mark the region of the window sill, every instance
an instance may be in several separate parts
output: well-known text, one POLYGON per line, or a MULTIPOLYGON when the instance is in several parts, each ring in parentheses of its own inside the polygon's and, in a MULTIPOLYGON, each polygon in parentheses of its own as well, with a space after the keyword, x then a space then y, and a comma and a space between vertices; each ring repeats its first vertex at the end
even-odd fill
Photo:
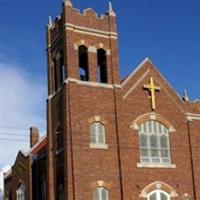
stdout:
POLYGON ((161 164, 147 163, 137 163, 137 167, 140 168, 176 168, 176 165, 174 164, 167 164, 169 165, 165 164, 161 164))
POLYGON ((89 146, 90 148, 103 149, 108 149, 108 145, 106 144, 96 144, 90 143, 89 146))

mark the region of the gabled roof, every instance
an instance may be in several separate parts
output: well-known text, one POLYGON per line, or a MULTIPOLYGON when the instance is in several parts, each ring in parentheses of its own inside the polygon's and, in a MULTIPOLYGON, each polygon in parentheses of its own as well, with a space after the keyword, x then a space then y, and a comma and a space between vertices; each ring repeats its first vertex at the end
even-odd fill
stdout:
POLYGON ((151 61, 148 57, 146 57, 132 72, 126 77, 121 81, 121 85, 124 86, 127 82, 128 84, 128 82, 136 73, 136 72, 140 70, 140 67, 141 69, 143 65, 148 61, 152 62, 151 61))
POLYGON ((26 158, 30 155, 35 155, 41 150, 47 146, 47 136, 42 137, 31 149, 28 149, 30 150, 26 152, 22 150, 19 150, 18 154, 16 158, 13 166, 14 166, 19 156, 21 155, 25 158, 26 158))
POLYGON ((26 157, 31 154, 34 155, 36 154, 43 148, 47 145, 47 136, 42 137, 32 148, 31 148, 26 152, 23 150, 19 150, 20 153, 23 154, 24 157, 26 157))
POLYGON ((42 140, 37 141, 39 142, 35 144, 28 152, 29 153, 33 155, 37 154, 37 153, 47 145, 47 136, 44 137, 40 139, 42 140))
POLYGON ((180 100, 183 101, 182 98, 176 91, 172 86, 158 69, 148 57, 147 57, 135 68, 136 69, 132 71, 130 75, 125 78, 125 80, 123 80, 122 85, 123 86, 127 83, 128 83, 131 78, 139 71, 146 65, 144 64, 148 64, 147 63, 151 65, 151 67, 155 69, 163 79, 173 91, 180 100))
POLYGON ((124 93, 123 95, 123 99, 127 99, 126 98, 131 92, 135 90, 140 83, 141 85, 141 83, 145 77, 155 74, 156 77, 158 77, 157 81, 159 82, 162 87, 169 96, 176 104, 183 113, 185 113, 184 107, 183 106, 185 102, 184 101, 182 98, 171 85, 167 80, 160 72, 149 58, 145 58, 128 77, 123 80, 121 84, 124 93))

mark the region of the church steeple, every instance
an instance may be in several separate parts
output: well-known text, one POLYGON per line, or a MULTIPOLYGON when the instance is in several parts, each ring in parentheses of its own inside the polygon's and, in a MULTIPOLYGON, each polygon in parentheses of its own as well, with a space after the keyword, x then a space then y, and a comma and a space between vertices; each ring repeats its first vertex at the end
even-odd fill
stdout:
POLYGON ((80 81, 86 81, 92 83, 94 82, 102 84, 119 84, 118 58, 117 35, 115 12, 113 11, 112 4, 110 3, 106 14, 99 17, 97 13, 90 8, 83 10, 82 14, 79 10, 73 8, 72 0, 63 0, 62 14, 53 21, 49 18, 47 33, 47 47, 49 67, 48 70, 49 94, 52 94, 58 91, 62 86, 66 79, 74 79, 80 81))

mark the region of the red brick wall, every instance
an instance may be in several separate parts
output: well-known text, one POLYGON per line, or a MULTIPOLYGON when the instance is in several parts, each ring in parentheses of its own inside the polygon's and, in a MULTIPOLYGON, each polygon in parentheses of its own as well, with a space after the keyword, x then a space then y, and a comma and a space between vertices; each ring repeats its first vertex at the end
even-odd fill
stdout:
POLYGON ((121 100, 119 93, 119 105, 118 109, 119 113, 120 141, 120 148, 122 160, 122 170, 123 180, 125 199, 137 199, 143 188, 154 181, 162 181, 174 187, 179 195, 178 199, 182 199, 183 193, 193 194, 192 175, 190 159, 189 142, 186 116, 180 101, 177 98, 174 93, 154 68, 147 62, 124 86, 126 89, 122 94, 122 98, 123 98, 140 77, 149 69, 149 73, 147 75, 124 100, 121 100), (151 102, 148 96, 148 92, 143 89, 143 85, 148 83, 151 75, 154 79, 156 85, 161 87, 160 91, 156 93, 156 108, 155 112, 163 116, 175 127, 176 131, 169 133, 170 139, 170 145, 172 164, 176 165, 175 169, 165 168, 167 169, 151 168, 138 168, 137 165, 140 161, 139 140, 138 131, 130 128, 131 123, 140 116, 146 113, 152 112, 151 107, 151 102))
MULTIPOLYGON (((116 89, 116 99, 114 93, 113 88, 107 88, 81 85, 76 83, 69 83, 62 89, 67 93, 59 98, 64 98, 64 110, 65 155, 67 155, 65 161, 65 174, 66 194, 68 198, 80 199, 83 197, 88 199, 92 199, 92 193, 98 180, 104 180, 110 190, 110 199, 122 199, 120 192, 121 187, 120 180, 119 158, 118 153, 117 132, 119 135, 119 148, 121 161, 122 179, 124 199, 138 199, 141 192, 146 186, 153 182, 158 181, 164 182, 174 188, 178 194, 177 199, 182 199, 183 194, 187 193, 193 196, 194 189, 193 185, 190 146, 190 139, 188 135, 187 120, 183 104, 185 103, 177 97, 175 93, 148 61, 129 81, 122 85, 122 89, 116 89), (174 132, 170 132, 170 145, 172 164, 176 164, 176 168, 137 168, 140 156, 139 148, 138 131, 131 128, 130 127, 135 119, 144 114, 151 112, 151 106, 147 91, 143 89, 143 84, 148 84, 150 76, 154 77, 155 84, 161 86, 161 91, 156 93, 156 113, 167 119, 167 123, 169 123, 177 130, 174 132), (90 140, 89 125, 90 119, 95 116, 100 116, 106 123, 106 140, 108 145, 108 149, 93 149, 89 147, 90 140), (147 69, 150 70, 148 75, 124 98, 127 93, 147 69), (117 108, 115 111, 115 99, 117 108), (118 125, 118 133, 116 124, 118 125)), ((197 142, 192 142, 193 150, 195 174, 197 174, 199 169, 198 164, 196 144, 199 148, 199 142, 192 136, 191 140, 195 140, 197 142)), ((52 107, 53 115, 52 124, 56 124, 58 100, 54 97, 52 107)), ((193 126, 193 135, 197 138, 198 125, 193 126)), ((195 175, 196 188, 198 192, 198 175, 195 175)))
POLYGON ((31 160, 32 158, 29 156, 25 156, 20 152, 19 152, 15 163, 13 167, 12 168, 12 200, 17 200, 16 192, 18 188, 21 183, 24 184, 25 188, 26 188, 25 193, 25 198, 31 200, 32 198, 32 181, 31 164, 32 163, 31 160))
POLYGON ((95 189, 94 185, 96 185, 98 180, 103 180, 109 187, 109 189, 113 192, 109 194, 111 199, 120 199, 119 165, 118 162, 117 146, 115 112, 114 98, 112 89, 108 89, 96 88, 84 86, 81 87, 75 84, 70 84, 70 100, 69 104, 71 111, 70 119, 71 123, 71 129, 73 161, 74 184, 75 192, 75 196, 77 200, 83 198, 88 199, 92 199, 93 191, 95 189), (90 126, 89 119, 95 116, 100 116, 106 123, 106 142, 108 145, 108 149, 93 149, 89 147, 90 139, 90 133, 89 135, 90 126))
POLYGON ((5 179, 4 180, 4 197, 7 198, 9 199, 7 200, 11 200, 12 196, 12 175, 8 175, 10 176, 5 179))
MULTIPOLYGON (((199 121, 192 122, 190 129, 188 129, 188 123, 186 114, 188 108, 185 104, 149 60, 146 60, 140 68, 131 76, 121 84, 121 88, 117 88, 113 89, 111 84, 119 83, 118 56, 117 39, 105 38, 76 32, 72 30, 64 30, 60 28, 66 23, 70 23, 81 27, 96 29, 102 31, 116 31, 115 18, 106 16, 104 19, 97 19, 94 12, 89 10, 83 15, 78 14, 72 7, 65 7, 61 18, 56 23, 58 27, 56 32, 54 28, 49 30, 49 35, 48 44, 55 40, 54 45, 50 47, 48 57, 50 64, 57 51, 64 50, 65 60, 65 64, 67 71, 67 78, 75 78, 74 82, 70 80, 61 86, 61 91, 54 95, 53 91, 49 90, 49 95, 48 106, 48 150, 49 160, 48 164, 49 194, 48 200, 55 199, 56 188, 55 133, 58 122, 62 125, 64 136, 64 156, 65 198, 72 199, 92 199, 92 195, 98 180, 103 180, 110 191, 110 199, 120 200, 127 199, 137 200, 143 189, 152 182, 159 181, 166 183, 176 190, 178 196, 174 199, 181 200, 186 192, 194 198, 195 189, 197 194, 196 200, 199 198, 199 174, 198 152, 200 144, 198 139, 199 121), (148 84, 150 76, 154 78, 155 84, 161 87, 160 91, 156 93, 156 108, 155 113, 165 118, 167 123, 171 124, 177 131, 169 133, 171 156, 172 164, 175 164, 176 168, 141 168, 136 166, 140 161, 140 155, 138 131, 130 127, 135 119, 143 115, 152 112, 148 91, 143 89, 143 84, 148 84), (82 82, 78 82, 78 53, 74 46, 80 44, 81 40, 85 40, 83 44, 89 47, 94 46, 99 49, 99 43, 102 43, 105 50, 111 50, 111 55, 107 56, 108 87, 103 87, 103 85, 87 85, 82 82), (100 116, 106 123, 106 142, 108 145, 108 149, 94 149, 89 147, 90 139, 89 119, 95 116, 100 116), (59 36, 55 41, 56 35, 59 36), (194 190, 194 183, 196 186, 194 190)), ((97 81, 96 76, 96 54, 89 51, 89 67, 90 81, 97 81)), ((49 85, 53 84, 53 76, 49 65, 49 85)), ((192 107, 192 111, 198 111, 192 107)))
POLYGON ((195 120, 195 119, 191 121, 189 119, 188 124, 188 125, 190 137, 191 145, 191 154, 192 156, 191 163, 193 166, 193 176, 194 180, 193 181, 193 185, 195 185, 196 189, 195 187, 196 195, 196 199, 200 199, 200 138, 199 134, 200 130, 200 120, 195 120))

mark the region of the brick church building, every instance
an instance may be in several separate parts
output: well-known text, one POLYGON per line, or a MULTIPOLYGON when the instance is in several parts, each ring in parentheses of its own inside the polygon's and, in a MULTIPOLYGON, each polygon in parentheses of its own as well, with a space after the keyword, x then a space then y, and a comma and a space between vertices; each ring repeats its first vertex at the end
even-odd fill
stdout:
MULTIPOLYGON (((50 17, 47 29, 48 84, 47 113, 47 137, 36 142, 29 154, 23 155, 19 154, 11 171, 5 178, 5 192, 7 199, 20 200, 106 200, 200 200, 200 102, 191 102, 187 96, 180 97, 154 65, 151 60, 147 58, 125 79, 121 80, 119 74, 118 51, 118 37, 116 25, 116 15, 110 3, 106 15, 98 16, 91 8, 85 9, 82 14, 75 8, 70 0, 65 0, 62 7, 62 14, 53 21, 50 17), (28 165, 23 164, 28 155, 29 159, 28 165), (26 170, 28 174, 24 176, 26 170)), ((35 136, 32 131, 31 138, 35 136)))

